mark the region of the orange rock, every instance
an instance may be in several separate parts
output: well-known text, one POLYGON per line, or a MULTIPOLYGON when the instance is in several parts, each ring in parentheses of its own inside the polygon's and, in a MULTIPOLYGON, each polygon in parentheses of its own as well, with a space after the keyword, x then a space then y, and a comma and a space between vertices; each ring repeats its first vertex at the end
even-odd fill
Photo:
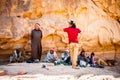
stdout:
POLYGON ((18 75, 22 75, 27 74, 27 72, 22 70, 20 71, 18 71, 18 75))
POLYGON ((3 70, 0 70, 0 76, 2 76, 6 74, 7 73, 3 70))
MULTIPOLYGON (((105 53, 105 58, 109 59, 113 59, 114 57, 115 47, 118 54, 119 52, 120 54, 120 22, 120 10, 119 6, 120 0, 70 0, 72 1, 64 0, 53 0, 55 1, 47 0, 0 0, 0 58, 3 57, 1 54, 5 54, 5 58, 8 59, 7 56, 9 56, 14 48, 19 45, 26 48, 25 49, 26 53, 27 51, 31 53, 31 49, 29 47, 32 47, 31 46, 30 41, 29 39, 31 31, 34 27, 34 23, 38 22, 41 24, 41 28, 43 33, 42 43, 43 47, 43 52, 44 52, 53 47, 55 47, 57 50, 62 51, 66 49, 69 45, 67 44, 68 42, 68 38, 67 33, 64 33, 64 32, 60 30, 67 27, 67 23, 68 19, 73 19, 75 22, 78 28, 82 30, 80 37, 78 37, 80 43, 79 46, 79 50, 85 49, 83 50, 93 52, 97 52, 101 55, 98 56, 100 56, 104 55, 101 53, 105 53), (24 45, 28 46, 28 47, 24 47, 26 46, 24 45), (85 4, 87 3, 88 5, 85 4)), ((117 58, 120 59, 119 55, 117 58)))

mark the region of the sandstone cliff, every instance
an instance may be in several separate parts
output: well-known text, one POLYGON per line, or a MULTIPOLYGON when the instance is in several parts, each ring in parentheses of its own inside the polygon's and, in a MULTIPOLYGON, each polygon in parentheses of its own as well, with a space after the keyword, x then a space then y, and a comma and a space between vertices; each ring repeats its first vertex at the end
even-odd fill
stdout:
POLYGON ((30 46, 30 38, 29 40, 30 33, 33 28, 35 22, 36 23, 37 22, 41 24, 43 33, 43 37, 42 41, 43 45, 43 51, 44 51, 52 47, 58 48, 56 49, 58 50, 63 50, 68 46, 67 35, 67 34, 62 31, 57 30, 59 29, 67 27, 67 22, 69 19, 73 19, 76 23, 77 27, 81 29, 82 31, 79 37, 80 46, 80 50, 84 49, 89 52, 95 51, 104 53, 106 52, 115 53, 120 53, 120 4, 120 0, 0 0, 0 53, 2 54, 6 54, 10 53, 12 49, 13 49, 18 45, 26 48, 27 50, 30 46))

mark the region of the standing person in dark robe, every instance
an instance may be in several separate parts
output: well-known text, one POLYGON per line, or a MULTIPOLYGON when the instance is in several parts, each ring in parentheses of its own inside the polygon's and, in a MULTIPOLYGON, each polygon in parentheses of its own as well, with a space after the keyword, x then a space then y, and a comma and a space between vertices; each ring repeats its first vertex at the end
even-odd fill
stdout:
POLYGON ((31 35, 31 45, 32 53, 31 57, 34 61, 35 62, 39 62, 41 58, 42 52, 42 47, 41 42, 42 36, 42 32, 40 28, 40 24, 38 23, 36 23, 34 27, 34 30, 32 30, 31 35))

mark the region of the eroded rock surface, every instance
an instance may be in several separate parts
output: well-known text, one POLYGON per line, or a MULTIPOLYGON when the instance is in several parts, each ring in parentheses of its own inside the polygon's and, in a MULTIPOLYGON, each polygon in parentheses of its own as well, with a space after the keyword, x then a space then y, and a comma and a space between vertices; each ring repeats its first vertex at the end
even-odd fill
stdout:
POLYGON ((30 44, 30 38, 29 38, 31 30, 32 30, 35 23, 37 22, 41 24, 43 33, 43 37, 42 41, 43 45, 43 51, 44 51, 52 47, 58 48, 56 49, 59 50, 64 50, 67 46, 68 48, 68 41, 67 34, 62 31, 57 30, 59 29, 67 27, 67 22, 69 19, 73 19, 76 23, 77 27, 81 29, 82 31, 79 37, 80 46, 80 50, 83 49, 90 52, 94 51, 98 52, 102 52, 104 53, 106 52, 115 53, 115 51, 120 54, 120 5, 120 1, 118 0, 70 0, 72 1, 66 0, 52 0, 54 1, 48 0, 0 0, 0 50, 1 54, 9 54, 11 50, 15 48, 15 46, 19 45, 23 47, 29 46, 30 44))

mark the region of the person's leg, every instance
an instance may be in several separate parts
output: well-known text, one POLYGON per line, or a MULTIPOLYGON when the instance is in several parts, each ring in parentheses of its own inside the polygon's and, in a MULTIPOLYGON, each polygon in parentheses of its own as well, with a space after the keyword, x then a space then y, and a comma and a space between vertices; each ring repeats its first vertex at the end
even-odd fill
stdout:
POLYGON ((76 67, 77 67, 77 63, 78 55, 78 48, 79 50, 78 44, 74 43, 74 47, 73 60, 73 66, 76 67))
POLYGON ((17 62, 21 62, 21 58, 19 58, 21 57, 17 58, 17 62))
POLYGON ((76 61, 75 50, 75 43, 73 46, 73 62, 72 60, 73 68, 77 67, 76 66, 76 61))
POLYGON ((64 62, 66 63, 70 63, 70 56, 68 57, 67 58, 64 62))
POLYGON ((73 52, 74 54, 73 50, 74 51, 73 47, 73 43, 70 43, 69 47, 71 60, 72 64, 72 68, 73 66, 73 52))
POLYGON ((10 63, 14 62, 13 61, 13 56, 10 56, 10 63))
POLYGON ((39 50, 38 55, 38 59, 41 60, 42 50, 42 45, 40 43, 39 48, 38 52, 39 50))
POLYGON ((103 59, 99 59, 101 65, 106 66, 108 65, 103 59))
POLYGON ((13 57, 13 62, 17 62, 17 58, 15 57, 13 57))
POLYGON ((37 54, 38 50, 37 52, 37 44, 33 44, 32 42, 31 49, 32 49, 31 52, 32 50, 31 58, 34 60, 36 60, 38 55, 37 54))
POLYGON ((22 55, 20 58, 20 62, 23 62, 24 61, 24 57, 22 55))
POLYGON ((99 59, 95 62, 99 65, 102 65, 100 63, 100 59, 99 59))
POLYGON ((40 61, 40 45, 38 43, 37 48, 37 59, 35 59, 40 61))

